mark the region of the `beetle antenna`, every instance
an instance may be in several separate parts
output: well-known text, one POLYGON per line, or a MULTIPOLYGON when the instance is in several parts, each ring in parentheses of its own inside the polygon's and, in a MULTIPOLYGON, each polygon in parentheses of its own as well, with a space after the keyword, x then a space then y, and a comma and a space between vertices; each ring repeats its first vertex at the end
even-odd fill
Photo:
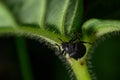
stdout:
POLYGON ((64 42, 61 38, 57 38, 62 42, 64 42))

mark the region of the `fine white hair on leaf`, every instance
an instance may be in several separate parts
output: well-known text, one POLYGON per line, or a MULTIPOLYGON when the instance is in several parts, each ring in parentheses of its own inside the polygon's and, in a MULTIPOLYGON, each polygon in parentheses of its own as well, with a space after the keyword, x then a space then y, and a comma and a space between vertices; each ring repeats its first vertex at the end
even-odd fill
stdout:
POLYGON ((98 53, 94 53, 94 52, 97 47, 98 46, 103 42, 108 39, 112 38, 114 36, 120 36, 120 31, 115 31, 113 32, 112 32, 105 34, 97 39, 96 40, 92 46, 89 50, 88 52, 87 59, 88 70, 92 78, 92 80, 97 80, 97 77, 93 70, 94 70, 95 66, 95 63, 93 66, 92 61, 93 57, 92 59, 93 56, 91 55, 96 54, 98 53))

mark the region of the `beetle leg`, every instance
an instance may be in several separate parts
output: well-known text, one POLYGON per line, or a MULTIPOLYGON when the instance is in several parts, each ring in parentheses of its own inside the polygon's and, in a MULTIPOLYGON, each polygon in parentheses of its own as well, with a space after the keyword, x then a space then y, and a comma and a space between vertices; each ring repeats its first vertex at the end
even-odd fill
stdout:
POLYGON ((63 55, 66 55, 66 52, 64 50, 60 53, 63 55))
POLYGON ((76 53, 72 52, 74 53, 69 54, 70 57, 74 56, 76 53))
POLYGON ((63 54, 61 55, 66 55, 66 53, 63 49, 63 52, 58 44, 54 44, 57 46, 58 46, 60 52, 61 53, 57 55, 63 54))
POLYGON ((60 52, 61 55, 62 51, 60 47, 60 45, 56 44, 54 45, 58 46, 58 48, 60 52))
POLYGON ((58 47, 61 53, 61 51, 60 46, 58 44, 54 44, 57 46, 58 46, 58 47))

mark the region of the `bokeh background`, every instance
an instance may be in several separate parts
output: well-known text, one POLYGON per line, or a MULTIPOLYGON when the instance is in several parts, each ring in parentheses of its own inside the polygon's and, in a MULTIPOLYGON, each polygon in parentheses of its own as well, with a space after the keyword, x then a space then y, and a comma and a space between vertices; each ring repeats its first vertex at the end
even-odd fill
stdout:
MULTIPOLYGON (((31 69, 30 68, 30 72, 28 71, 32 76, 31 77, 30 75, 31 79, 27 79, 26 80, 35 80, 70 80, 69 77, 68 71, 66 71, 65 65, 61 62, 59 58, 53 53, 55 52, 43 44, 38 41, 26 38, 20 37, 17 39, 22 40, 23 40, 24 44, 25 52, 26 50, 27 55, 26 55, 29 60, 28 62, 31 69)), ((113 35, 109 38, 106 38, 106 40, 102 41, 97 46, 92 54, 92 60, 91 60, 93 67, 93 71, 96 75, 98 79, 99 80, 120 80, 120 56, 120 36, 119 34, 117 35, 113 35)), ((20 61, 20 56, 18 52, 17 46, 18 42, 16 42, 16 37, 12 36, 5 36, 7 37, 0 36, 0 76, 0 80, 24 80, 23 77, 25 78, 26 77, 27 78, 27 75, 25 76, 23 76, 25 70, 23 70, 20 61)), ((84 6, 83 19, 82 23, 83 23, 89 19, 93 18, 104 19, 108 19, 120 20, 120 0, 84 0, 84 6)), ((21 50, 23 47, 23 46, 21 46, 21 50)), ((22 41, 20 41, 19 44, 21 44, 20 42, 22 41)))
MULTIPOLYGON (((97 47, 93 50, 95 50, 93 54, 92 52, 92 60, 91 58, 93 69, 92 67, 93 72, 97 77, 98 80, 120 80, 120 73, 119 75, 120 69, 119 70, 120 66, 120 57, 119 59, 120 55, 120 37, 119 32, 115 35, 109 35, 112 37, 107 37, 105 40, 101 39, 102 40, 97 42, 100 42, 97 47)), ((91 18, 105 19, 112 20, 120 20, 120 4, 119 6, 120 1, 118 0, 85 0, 84 7, 84 11, 83 22, 91 18)))

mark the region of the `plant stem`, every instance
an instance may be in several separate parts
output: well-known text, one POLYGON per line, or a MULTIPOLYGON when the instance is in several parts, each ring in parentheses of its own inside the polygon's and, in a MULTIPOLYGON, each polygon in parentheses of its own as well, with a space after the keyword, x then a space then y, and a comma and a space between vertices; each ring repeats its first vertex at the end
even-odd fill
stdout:
POLYGON ((26 51, 26 45, 25 41, 23 37, 16 37, 16 42, 18 55, 20 63, 22 74, 23 76, 23 80, 34 80, 33 77, 32 71, 31 70, 31 66, 29 60, 30 62, 28 55, 26 51))
POLYGON ((86 66, 86 61, 84 60, 85 61, 80 60, 76 61, 75 59, 71 59, 71 62, 70 63, 74 73, 76 77, 76 80, 91 80, 91 77, 88 71, 87 64, 86 66))

